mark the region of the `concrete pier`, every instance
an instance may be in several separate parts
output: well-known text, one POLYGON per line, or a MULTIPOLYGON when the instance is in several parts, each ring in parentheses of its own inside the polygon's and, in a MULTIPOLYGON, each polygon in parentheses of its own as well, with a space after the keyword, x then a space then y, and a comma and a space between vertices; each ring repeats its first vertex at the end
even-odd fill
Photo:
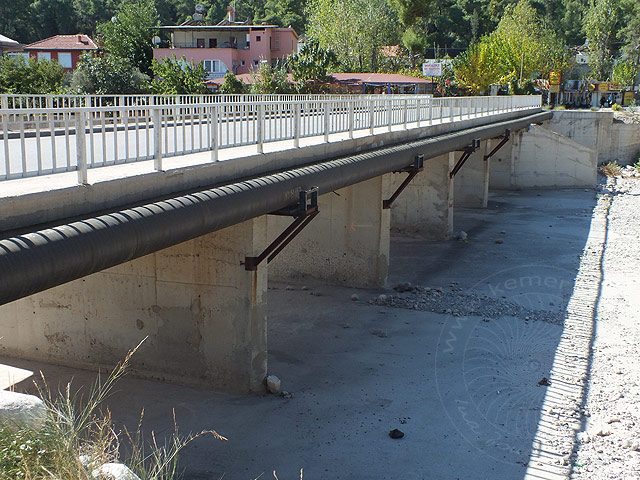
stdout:
MULTIPOLYGON (((417 234, 429 239, 436 240, 449 238, 453 230, 453 188, 454 182, 449 177, 449 173, 455 164, 455 159, 459 157, 460 153, 452 153, 429 159, 424 161, 424 170, 415 177, 393 203, 391 209, 391 228, 396 232, 417 234)), ((391 192, 395 191, 405 178, 407 174, 392 174, 391 179, 391 192)))
POLYGON ((263 216, 161 251, 0 307, 0 353, 7 355, 91 369, 110 368, 123 359, 127 351, 148 337, 132 360, 132 371, 141 376, 190 384, 209 385, 221 391, 243 393, 264 391, 263 383, 267 369, 266 308, 267 276, 266 265, 260 265, 257 271, 247 272, 241 264, 245 256, 259 254, 266 245, 266 217, 263 216))
MULTIPOLYGON (((357 287, 383 287, 386 283, 389 264, 390 229, 390 211, 382 208, 382 201, 390 196, 390 175, 385 175, 323 195, 318 198, 319 214, 273 261, 269 267, 270 278, 281 281, 311 279, 318 279, 330 284, 357 287)), ((291 222, 290 217, 268 216, 269 240, 276 238, 291 222)))

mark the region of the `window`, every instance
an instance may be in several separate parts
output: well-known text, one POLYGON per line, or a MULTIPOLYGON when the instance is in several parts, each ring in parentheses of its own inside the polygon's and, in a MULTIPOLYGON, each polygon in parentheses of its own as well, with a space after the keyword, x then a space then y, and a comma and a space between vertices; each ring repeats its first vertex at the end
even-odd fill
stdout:
POLYGON ((204 68, 206 72, 213 73, 218 72, 220 71, 219 60, 204 60, 204 68))
POLYGON ((46 60, 50 61, 51 59, 51 53, 49 52, 38 52, 37 55, 37 60, 39 61, 46 60))
POLYGON ((196 41, 196 47, 199 48, 204 48, 205 46, 205 39, 203 38, 197 38, 196 41))
POLYGON ((259 60, 253 60, 253 66, 256 67, 259 65, 259 60))
POLYGON ((241 60, 241 66, 245 66, 245 60, 241 60))
POLYGON ((262 36, 258 35, 256 37, 256 42, 260 42, 261 41, 261 37, 262 36))
POLYGON ((58 63, 64 68, 71 69, 72 67, 72 60, 71 53, 67 52, 59 52, 58 55, 58 63))
POLYGON ((209 41, 209 48, 217 48, 217 39, 215 38, 210 38, 209 41))

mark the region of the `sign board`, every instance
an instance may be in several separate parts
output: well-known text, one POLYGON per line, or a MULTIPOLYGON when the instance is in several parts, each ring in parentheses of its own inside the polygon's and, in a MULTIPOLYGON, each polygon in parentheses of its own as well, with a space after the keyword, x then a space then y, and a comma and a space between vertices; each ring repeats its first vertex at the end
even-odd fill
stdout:
POLYGON ((425 62, 422 66, 422 70, 423 76, 442 76, 442 67, 441 63, 437 62, 425 62))
POLYGON ((620 90, 620 87, 618 83, 616 82, 609 82, 609 90, 620 90))
POLYGON ((592 92, 596 90, 596 85, 591 83, 588 86, 588 91, 592 92))
POLYGON ((560 85, 556 84, 551 84, 549 87, 549 92, 552 93, 559 93, 560 89, 560 85))
POLYGON ((550 85, 560 85, 561 81, 561 72, 550 72, 549 77, 549 81, 550 85))
POLYGON ((630 105, 634 98, 634 92, 632 91, 625 91, 623 95, 623 106, 625 106, 630 105))
POLYGON ((609 90, 609 87, 608 83, 603 82, 603 83, 598 84, 598 91, 601 92, 605 92, 609 90))

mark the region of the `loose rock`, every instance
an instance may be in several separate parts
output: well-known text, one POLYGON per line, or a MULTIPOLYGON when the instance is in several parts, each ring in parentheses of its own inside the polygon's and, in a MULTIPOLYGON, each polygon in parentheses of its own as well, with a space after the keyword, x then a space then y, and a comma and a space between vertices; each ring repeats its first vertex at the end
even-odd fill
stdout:
POLYGON ((277 376, 273 375, 268 375, 266 379, 266 383, 268 391, 273 394, 277 394, 280 390, 281 386, 281 382, 279 378, 277 376))
POLYGON ((91 471, 93 477, 97 480, 140 480, 138 476, 133 473, 126 465, 118 463, 107 463, 91 471))
POLYGON ((397 429, 394 429, 389 432, 389 436, 393 439, 399 439, 404 437, 404 433, 401 431, 397 429))
POLYGON ((44 403, 39 397, 8 391, 0 390, 0 423, 6 426, 10 429, 16 429, 27 428, 35 430, 39 430, 45 423, 47 416, 47 411, 44 403))

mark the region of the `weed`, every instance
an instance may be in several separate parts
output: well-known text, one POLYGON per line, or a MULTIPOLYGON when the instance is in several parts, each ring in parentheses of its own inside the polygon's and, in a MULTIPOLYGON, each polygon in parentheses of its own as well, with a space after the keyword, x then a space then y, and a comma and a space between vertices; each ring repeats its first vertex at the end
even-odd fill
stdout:
POLYGON ((0 479, 38 480, 43 479, 72 480, 92 480, 92 470, 105 463, 118 461, 122 438, 126 441, 123 449, 131 452, 125 462, 142 480, 172 480, 180 476, 177 467, 178 455, 181 450, 198 437, 209 433, 219 440, 227 440, 214 431, 203 431, 195 435, 179 436, 174 414, 174 434, 163 444, 158 443, 152 431, 150 443, 146 447, 141 430, 142 414, 136 434, 132 435, 125 429, 125 434, 117 433, 108 409, 101 411, 101 405, 110 394, 118 380, 124 376, 131 358, 141 343, 125 356, 104 381, 99 374, 89 390, 86 401, 79 391, 73 391, 71 382, 67 383, 64 389, 53 394, 41 373, 41 384, 36 385, 39 395, 45 404, 48 415, 43 428, 37 431, 25 428, 16 430, 0 425, 0 479))
POLYGON ((566 106, 562 105, 558 105, 553 108, 553 110, 566 110, 566 106))
POLYGON ((621 168, 616 161, 610 162, 606 164, 600 164, 600 173, 609 177, 616 177, 621 176, 621 168))
POLYGON ((590 110, 596 112, 594 111, 599 111, 600 109, 600 107, 592 106, 590 109, 590 110))

